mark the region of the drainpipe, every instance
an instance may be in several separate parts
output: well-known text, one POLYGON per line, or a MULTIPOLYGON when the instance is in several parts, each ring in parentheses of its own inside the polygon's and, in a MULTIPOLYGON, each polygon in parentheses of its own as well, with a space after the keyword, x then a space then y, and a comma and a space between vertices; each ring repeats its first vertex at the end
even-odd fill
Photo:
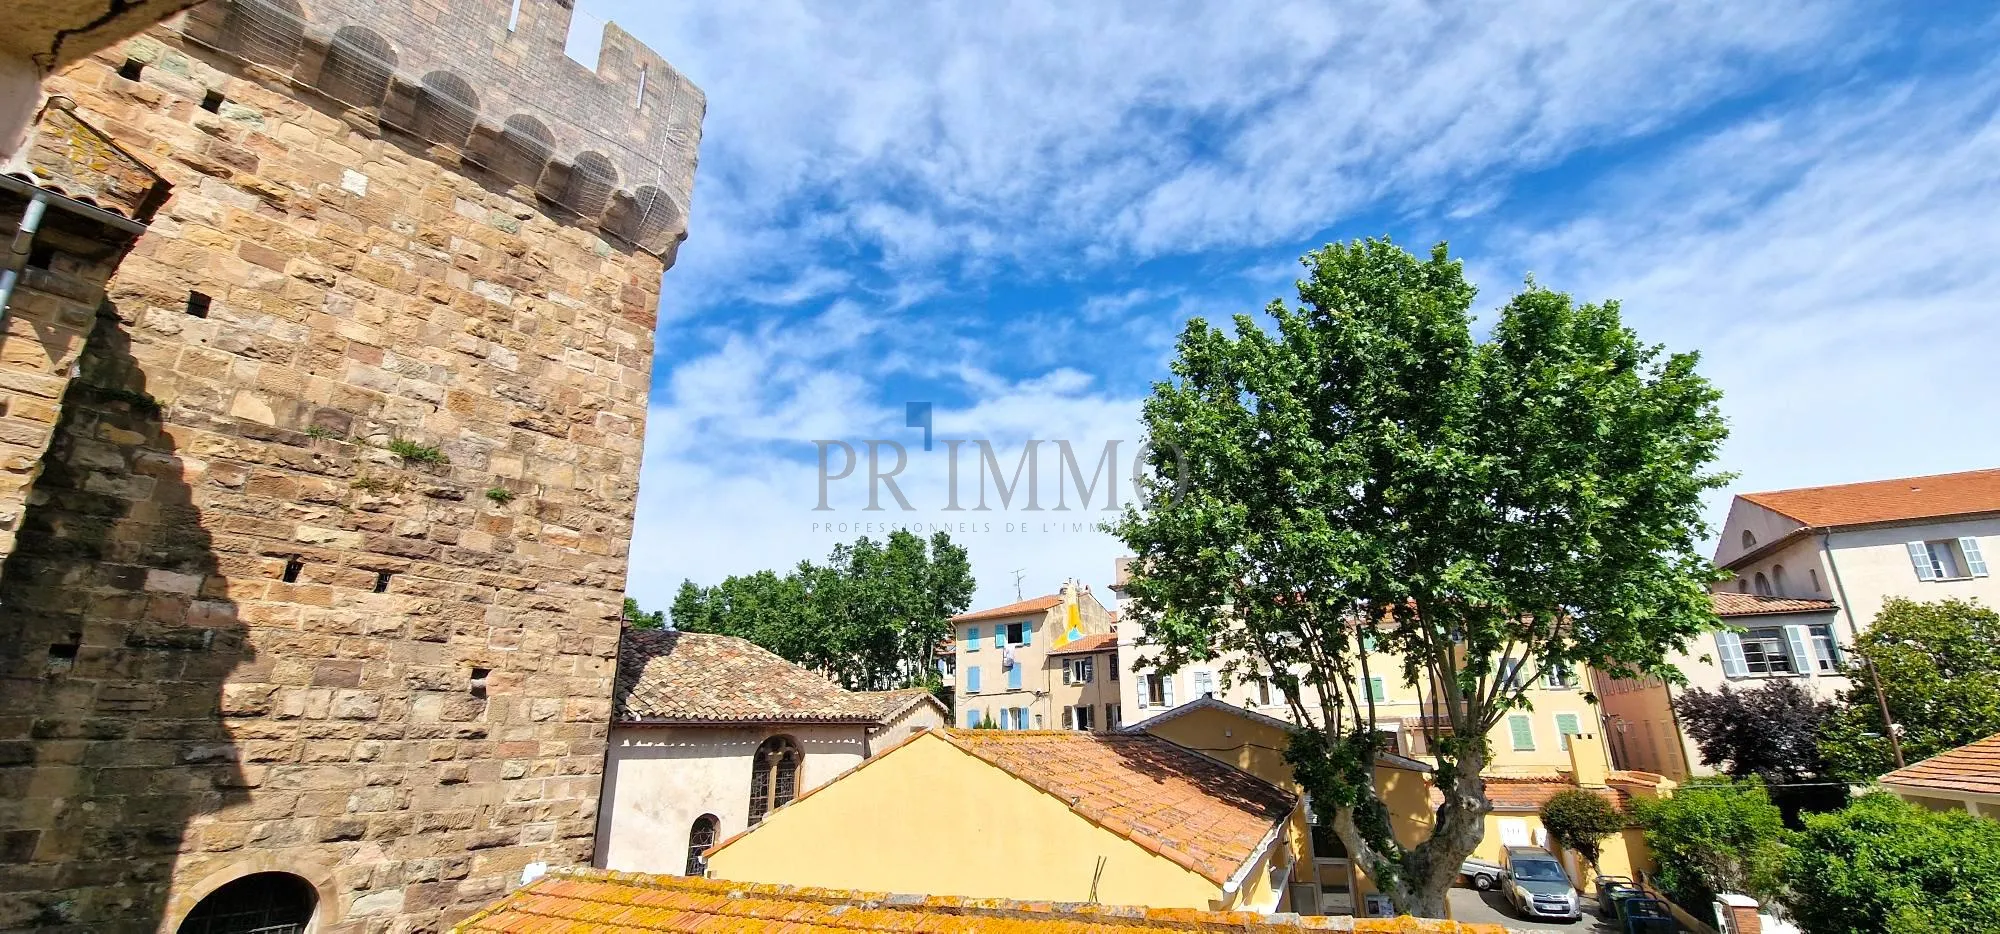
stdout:
POLYGON ((44 194, 37 190, 30 198, 24 210, 5 259, 0 262, 0 324, 4 324, 6 311, 31 251, 32 242, 39 227, 47 206, 47 200, 44 194))
MULTIPOLYGON (((1871 660, 1862 652, 1862 660, 1878 704, 1878 708, 1885 726, 1885 734, 1889 740, 1894 761, 1898 769, 1903 768, 1906 764, 1897 733, 1878 674, 1871 660)), ((1830 548, 1830 531, 1822 530, 1820 542, 1837 595, 1851 632, 1858 641, 1860 633, 1850 603, 1844 589, 1844 582, 1838 570, 1837 563, 1830 548)))

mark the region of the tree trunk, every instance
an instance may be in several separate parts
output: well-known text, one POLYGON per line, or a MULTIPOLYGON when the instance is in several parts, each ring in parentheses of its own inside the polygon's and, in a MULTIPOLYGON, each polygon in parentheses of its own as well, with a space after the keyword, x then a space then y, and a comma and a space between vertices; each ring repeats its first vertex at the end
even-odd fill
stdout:
POLYGON ((1448 787, 1439 787, 1445 798, 1430 836, 1404 855, 1397 883, 1386 890, 1399 913, 1427 918, 1446 918, 1446 901, 1464 860, 1477 848, 1485 833, 1484 818, 1491 810, 1480 774, 1487 762, 1484 749, 1475 744, 1460 757, 1454 779, 1448 787))

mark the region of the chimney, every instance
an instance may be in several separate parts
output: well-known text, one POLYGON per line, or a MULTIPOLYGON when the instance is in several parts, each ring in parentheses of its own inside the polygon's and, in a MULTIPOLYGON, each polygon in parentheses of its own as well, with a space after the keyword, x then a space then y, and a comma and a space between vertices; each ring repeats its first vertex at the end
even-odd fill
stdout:
POLYGON ((1609 767, 1603 744, 1595 733, 1586 732, 1570 735, 1569 752, 1571 761, 1573 781, 1581 788, 1600 788, 1608 786, 1609 767))

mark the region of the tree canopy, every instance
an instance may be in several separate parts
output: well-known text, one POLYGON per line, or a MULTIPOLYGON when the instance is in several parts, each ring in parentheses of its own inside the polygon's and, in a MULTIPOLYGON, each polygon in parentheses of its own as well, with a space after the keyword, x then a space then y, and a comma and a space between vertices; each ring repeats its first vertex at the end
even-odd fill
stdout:
POLYGON ((1136 556, 1128 616, 1144 626, 1164 670, 1239 649, 1257 670, 1224 674, 1271 677, 1302 724, 1290 756, 1300 782, 1330 808, 1341 841, 1403 912, 1438 917, 1459 864, 1482 837, 1487 735, 1542 670, 1585 663, 1621 673, 1664 671, 1665 654, 1716 623, 1705 587, 1716 574, 1694 545, 1706 534, 1700 496, 1726 479, 1708 469, 1725 434, 1716 390, 1695 371, 1696 357, 1645 344, 1623 323, 1617 303, 1583 304, 1531 281, 1500 309, 1488 340, 1474 339, 1474 289, 1441 243, 1422 259, 1384 239, 1327 246, 1305 257, 1297 308, 1273 301, 1265 323, 1238 315, 1231 333, 1195 318, 1183 330, 1169 381, 1157 384, 1142 411, 1153 475, 1142 483, 1146 509, 1128 508, 1115 530, 1136 556), (1382 741, 1369 692, 1354 689, 1371 673, 1355 627, 1363 624, 1448 727, 1431 736, 1443 798, 1431 836, 1409 848, 1392 837, 1368 767, 1382 741))
POLYGON ((1540 819, 1549 836, 1559 844, 1582 855, 1594 870, 1598 867, 1603 840, 1623 830, 1628 823, 1626 815, 1602 795, 1579 788, 1571 788, 1554 794, 1541 808, 1540 819))
POLYGON ((1818 748, 1836 775, 1849 781, 1867 782, 1895 767, 1874 686, 1878 678, 1893 721, 1901 727, 1900 739, 1905 762, 1914 762, 2000 732, 2000 614, 1975 602, 1955 600, 1921 603, 1899 598, 1888 601, 1855 643, 1846 663, 1850 686, 1841 693, 1839 708, 1823 729, 1818 748))
POLYGON ((1795 921, 1812 934, 1927 934, 1931 932, 2000 930, 2000 822, 1960 812, 1932 812, 1879 792, 1859 798, 1846 811, 1805 817, 1805 827, 1784 861, 1785 903, 1795 921))
POLYGON ((677 629, 743 637, 785 658, 828 675, 852 690, 880 690, 931 684, 935 677, 936 649, 950 634, 949 618, 968 607, 975 586, 966 552, 941 531, 927 541, 909 531, 895 530, 881 544, 867 537, 836 546, 824 565, 805 561, 783 575, 773 571, 730 577, 710 588, 683 582, 670 610, 677 629))
POLYGON ((1758 687, 1738 690, 1725 684, 1719 691, 1691 690, 1674 700, 1674 711, 1701 751, 1702 763, 1738 778, 1759 776, 1771 784, 1806 781, 1827 775, 1828 768, 1818 749, 1819 732, 1833 711, 1832 703, 1820 700, 1790 680, 1777 680, 1758 687))
POLYGON ((623 616, 625 625, 631 628, 644 630, 664 628, 665 613, 659 610, 647 611, 643 610, 637 600, 627 596, 623 602, 623 616))
POLYGON ((1779 872, 1786 856, 1787 833, 1780 810, 1772 803, 1762 780, 1753 779, 1684 785, 1666 799, 1634 799, 1636 815, 1658 866, 1660 883, 1684 905, 1706 904, 1716 893, 1737 892, 1768 901, 1779 891, 1779 872))

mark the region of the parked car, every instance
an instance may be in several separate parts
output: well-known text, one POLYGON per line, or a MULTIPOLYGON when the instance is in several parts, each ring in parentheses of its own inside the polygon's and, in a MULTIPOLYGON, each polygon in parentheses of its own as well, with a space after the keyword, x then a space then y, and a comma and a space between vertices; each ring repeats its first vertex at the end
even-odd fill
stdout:
POLYGON ((1553 918, 1578 921, 1582 916, 1580 896, 1559 861, 1547 849, 1531 846, 1512 846, 1503 849, 1502 858, 1506 879, 1505 893, 1516 910, 1525 918, 1553 918))
POLYGON ((1486 891, 1496 888, 1505 871, 1500 865, 1479 859, 1467 859, 1461 864, 1460 874, 1475 890, 1486 891))

